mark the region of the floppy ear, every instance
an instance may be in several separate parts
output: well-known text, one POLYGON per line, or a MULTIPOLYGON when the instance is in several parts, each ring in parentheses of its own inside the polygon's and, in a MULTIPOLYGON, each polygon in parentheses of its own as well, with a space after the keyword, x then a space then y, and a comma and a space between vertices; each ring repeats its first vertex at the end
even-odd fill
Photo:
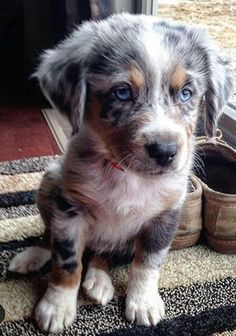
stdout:
POLYGON ((217 51, 213 50, 209 52, 209 73, 207 86, 207 90, 205 94, 205 129, 207 136, 212 137, 214 136, 216 131, 218 118, 221 116, 223 108, 232 92, 233 84, 232 72, 228 61, 224 61, 219 55, 217 51))
POLYGON ((87 43, 85 37, 86 34, 78 30, 71 38, 66 40, 60 44, 54 49, 46 51, 43 55, 38 69, 35 75, 38 78, 40 85, 42 91, 51 104, 63 114, 67 116, 73 127, 73 133, 78 132, 82 122, 84 112, 86 97, 86 88, 85 71, 83 61, 86 55, 86 47, 83 46, 87 43))

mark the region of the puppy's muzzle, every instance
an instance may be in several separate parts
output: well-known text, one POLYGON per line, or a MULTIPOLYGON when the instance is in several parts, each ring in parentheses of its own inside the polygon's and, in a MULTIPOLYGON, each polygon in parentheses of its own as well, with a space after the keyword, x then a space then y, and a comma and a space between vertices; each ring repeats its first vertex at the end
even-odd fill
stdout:
POLYGON ((153 142, 155 143, 148 144, 146 145, 146 149, 150 158, 151 158, 155 160, 157 164, 163 167, 171 163, 176 155, 177 153, 177 146, 175 142, 153 142))

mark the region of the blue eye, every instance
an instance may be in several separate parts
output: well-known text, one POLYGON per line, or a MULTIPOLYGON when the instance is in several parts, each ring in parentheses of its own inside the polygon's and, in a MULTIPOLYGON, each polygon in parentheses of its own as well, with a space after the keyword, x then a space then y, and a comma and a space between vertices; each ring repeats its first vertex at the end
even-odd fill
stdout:
POLYGON ((131 92, 129 88, 127 87, 118 87, 120 88, 116 88, 114 92, 117 99, 119 99, 121 101, 127 101, 131 100, 131 92))
POLYGON ((192 95, 192 91, 186 88, 183 88, 180 93, 180 94, 179 98, 182 103, 186 103, 187 102, 191 99, 192 95))

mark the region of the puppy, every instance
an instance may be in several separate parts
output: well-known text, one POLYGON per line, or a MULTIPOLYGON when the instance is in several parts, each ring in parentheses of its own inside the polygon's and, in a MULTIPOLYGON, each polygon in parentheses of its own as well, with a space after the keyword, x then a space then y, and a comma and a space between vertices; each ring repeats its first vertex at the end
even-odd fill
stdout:
POLYGON ((38 204, 46 229, 41 245, 28 248, 13 259, 9 270, 24 273, 38 270, 47 260, 52 259, 52 273, 46 292, 36 308, 35 317, 41 329, 52 332, 57 332, 70 325, 76 317, 77 292, 80 286, 82 266, 81 258, 86 247, 94 251, 82 286, 90 298, 100 304, 105 305, 113 298, 114 290, 109 273, 109 255, 116 251, 123 252, 132 240, 135 245, 135 254, 130 268, 126 300, 126 319, 142 325, 156 325, 164 315, 164 304, 158 292, 158 283, 160 269, 175 234, 187 189, 187 184, 194 153, 194 134, 200 104, 204 99, 206 132, 210 137, 214 136, 218 117, 227 99, 232 86, 232 79, 228 63, 223 61, 204 30, 143 15, 120 14, 98 22, 86 22, 54 49, 46 52, 36 74, 45 95, 54 107, 69 118, 73 128, 73 136, 61 161, 55 164, 45 173, 38 194, 38 204))

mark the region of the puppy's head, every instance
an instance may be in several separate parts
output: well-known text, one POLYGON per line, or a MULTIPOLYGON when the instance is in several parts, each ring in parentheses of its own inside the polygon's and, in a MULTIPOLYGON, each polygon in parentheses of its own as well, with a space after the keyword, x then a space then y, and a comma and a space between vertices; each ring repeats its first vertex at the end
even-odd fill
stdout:
POLYGON ((188 161, 192 148, 192 141, 200 103, 204 99, 205 109, 205 124, 207 135, 214 136, 218 117, 227 99, 232 86, 229 65, 222 59, 204 30, 171 22, 160 21, 152 17, 123 14, 113 16, 103 21, 85 23, 66 40, 53 50, 46 52, 37 73, 42 90, 53 105, 70 119, 74 132, 78 131, 83 120, 95 132, 106 150, 108 157, 137 172, 148 174, 155 174, 181 170, 188 161))

